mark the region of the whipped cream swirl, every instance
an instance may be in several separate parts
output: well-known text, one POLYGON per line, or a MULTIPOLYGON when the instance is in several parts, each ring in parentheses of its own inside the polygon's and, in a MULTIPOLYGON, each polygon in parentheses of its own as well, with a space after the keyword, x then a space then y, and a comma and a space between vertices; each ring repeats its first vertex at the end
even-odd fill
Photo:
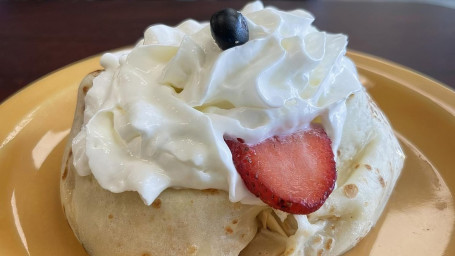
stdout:
POLYGON ((219 189, 228 191, 230 201, 251 204, 261 204, 260 200, 247 190, 233 164, 230 151, 224 141, 224 137, 243 138, 246 143, 254 144, 274 135, 283 135, 307 128, 311 122, 317 120, 322 123, 333 143, 332 147, 335 153, 339 143, 346 113, 345 103, 348 96, 361 88, 354 64, 345 56, 347 41, 347 36, 322 32, 311 25, 314 19, 310 13, 300 10, 285 12, 269 7, 265 8, 260 1, 246 5, 241 12, 247 20, 251 38, 246 44, 223 51, 217 46, 211 35, 209 24, 188 20, 175 27, 160 25, 151 26, 145 31, 144 38, 131 50, 102 56, 101 63, 106 70, 93 80, 93 87, 87 92, 83 127, 72 143, 75 168, 80 176, 92 174, 102 187, 112 192, 137 191, 146 204, 151 204, 165 188, 219 189))

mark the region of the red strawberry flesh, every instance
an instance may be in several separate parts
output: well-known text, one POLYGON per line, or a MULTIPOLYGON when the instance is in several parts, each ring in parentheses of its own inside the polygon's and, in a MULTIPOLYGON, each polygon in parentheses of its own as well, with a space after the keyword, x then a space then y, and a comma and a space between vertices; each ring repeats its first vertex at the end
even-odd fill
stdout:
POLYGON ((284 136, 274 136, 254 145, 248 145, 241 139, 229 139, 225 140, 232 153, 234 165, 249 190, 267 204, 272 207, 292 214, 308 214, 320 208, 333 190, 336 179, 336 170, 334 156, 331 147, 331 140, 320 125, 313 125, 308 129, 284 136))

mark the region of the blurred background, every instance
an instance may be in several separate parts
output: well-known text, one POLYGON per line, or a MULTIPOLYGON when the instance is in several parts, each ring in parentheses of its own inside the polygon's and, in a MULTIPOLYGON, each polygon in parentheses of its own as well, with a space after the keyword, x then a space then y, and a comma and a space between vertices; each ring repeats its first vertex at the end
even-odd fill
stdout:
MULTIPOLYGON (((249 1, 72 1, 68 2, 56 1, 29 2, 25 1, 0 2, 0 102, 33 81, 50 72, 84 58, 110 50, 134 44, 142 35, 143 31, 151 24, 160 23, 175 25, 188 18, 199 20, 208 20, 215 11, 228 7, 240 9, 249 1)), ((319 29, 335 33, 343 33, 349 36, 349 48, 393 61, 422 73, 455 88, 455 0, 380 0, 309 0, 305 1, 264 1, 264 5, 271 5, 286 10, 301 8, 306 9, 315 15, 316 19, 314 23, 319 29)))

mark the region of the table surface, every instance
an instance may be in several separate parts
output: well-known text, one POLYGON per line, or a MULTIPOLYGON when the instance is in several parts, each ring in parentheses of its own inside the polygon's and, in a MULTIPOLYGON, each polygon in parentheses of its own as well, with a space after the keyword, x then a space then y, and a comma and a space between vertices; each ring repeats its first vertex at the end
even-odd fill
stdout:
MULTIPOLYGON (((244 5, 245 1, 121 1, 95 1, 77 2, 52 2, 44 3, 8 2, 0 3, 0 102, 35 80, 57 69, 89 56, 121 47, 134 44, 141 36, 147 26, 156 23, 175 25, 187 18, 199 20, 208 20, 215 11, 228 7, 240 9, 244 5)), ((265 5, 272 5, 285 10, 305 8, 316 16, 315 24, 319 29, 335 33, 343 33, 349 36, 349 48, 384 58, 411 68, 442 82, 455 90, 455 9, 421 3, 361 2, 333 2, 309 0, 311 1, 264 1, 265 5)))

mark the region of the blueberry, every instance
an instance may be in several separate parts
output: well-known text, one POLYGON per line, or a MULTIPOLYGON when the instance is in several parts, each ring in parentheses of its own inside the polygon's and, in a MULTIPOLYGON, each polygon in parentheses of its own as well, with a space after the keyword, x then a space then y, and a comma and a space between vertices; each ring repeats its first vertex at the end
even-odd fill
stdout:
POLYGON ((249 32, 247 23, 243 15, 239 12, 231 8, 227 8, 216 13, 212 15, 210 22, 211 28, 211 32, 212 36, 217 44, 221 49, 225 50, 238 45, 241 45, 247 42, 249 38, 249 32))

